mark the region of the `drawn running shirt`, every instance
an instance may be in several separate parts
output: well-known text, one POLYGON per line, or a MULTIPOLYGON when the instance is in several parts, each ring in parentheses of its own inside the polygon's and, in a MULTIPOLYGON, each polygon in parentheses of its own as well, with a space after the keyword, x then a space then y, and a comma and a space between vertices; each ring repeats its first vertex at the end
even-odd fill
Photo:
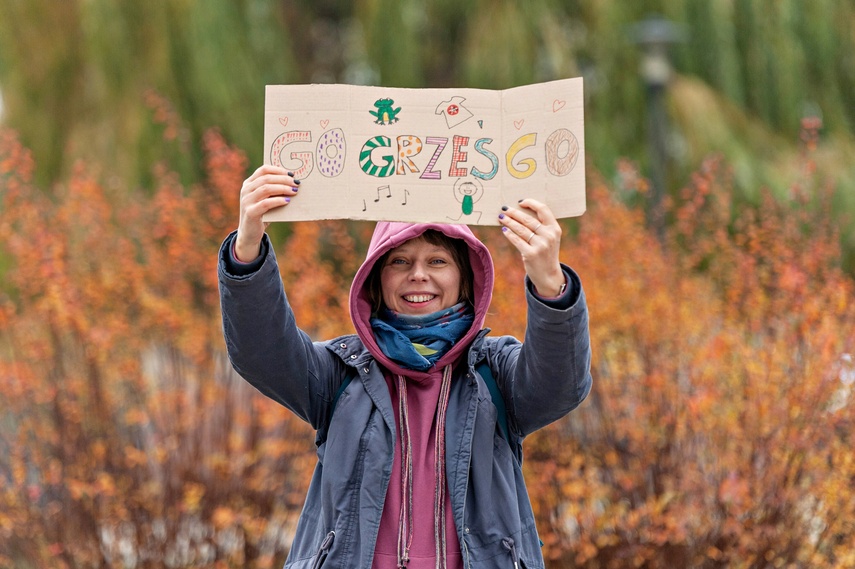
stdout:
POLYGON ((456 96, 439 104, 436 109, 435 114, 444 115, 447 125, 449 129, 453 128, 464 122, 473 116, 473 113, 461 104, 466 100, 464 97, 456 96))

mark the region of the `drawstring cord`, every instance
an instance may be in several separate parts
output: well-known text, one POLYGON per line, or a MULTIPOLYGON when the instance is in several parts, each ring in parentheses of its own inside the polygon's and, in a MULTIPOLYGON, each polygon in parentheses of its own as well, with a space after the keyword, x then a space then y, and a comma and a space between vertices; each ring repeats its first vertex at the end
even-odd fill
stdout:
POLYGON ((322 566, 328 555, 329 549, 331 548, 335 535, 335 531, 330 531, 323 540, 312 565, 312 569, 318 569, 322 566))
MULTIPOLYGON (((407 384, 403 375, 397 375, 398 397, 399 434, 401 442, 401 473, 402 477, 401 508, 399 519, 397 565, 399 569, 405 569, 409 562, 409 553, 413 539, 413 474, 412 449, 407 402, 407 384)), ((452 365, 444 367, 436 415, 435 456, 435 486, 434 519, 436 569, 445 569, 447 565, 447 536, 445 520, 446 483, 445 470, 445 426, 451 381, 452 365)))
POLYGON ((450 390, 451 365, 444 368, 436 417, 435 454, 435 498, 434 519, 436 558, 436 569, 443 569, 447 568, 446 549, 446 543, 447 539, 445 517, 446 490, 445 467, 445 428, 448 402, 450 390))
POLYGON ((519 557, 516 549, 514 540, 511 538, 502 538, 502 545, 508 550, 511 555, 514 565, 514 569, 519 569, 519 557))

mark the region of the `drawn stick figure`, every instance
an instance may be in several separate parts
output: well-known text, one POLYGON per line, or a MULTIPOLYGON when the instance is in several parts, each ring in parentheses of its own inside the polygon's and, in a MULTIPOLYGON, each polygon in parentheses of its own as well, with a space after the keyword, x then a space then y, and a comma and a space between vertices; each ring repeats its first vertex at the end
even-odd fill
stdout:
POLYGON ((461 203, 461 215, 456 218, 446 217, 454 221, 459 221, 465 217, 472 216, 473 222, 478 223, 482 214, 482 211, 475 211, 474 205, 483 195, 484 191, 480 181, 476 178, 470 179, 459 178, 455 184, 454 189, 455 198, 461 203))

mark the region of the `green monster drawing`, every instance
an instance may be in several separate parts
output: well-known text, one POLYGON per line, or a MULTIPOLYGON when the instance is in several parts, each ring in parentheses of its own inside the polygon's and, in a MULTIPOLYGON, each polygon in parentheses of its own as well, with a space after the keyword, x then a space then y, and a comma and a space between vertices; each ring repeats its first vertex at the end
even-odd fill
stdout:
POLYGON ((383 99, 379 99, 375 102, 376 112, 372 110, 368 112, 376 118, 375 124, 387 125, 398 121, 397 114, 401 111, 400 107, 393 109, 394 101, 388 97, 383 99))

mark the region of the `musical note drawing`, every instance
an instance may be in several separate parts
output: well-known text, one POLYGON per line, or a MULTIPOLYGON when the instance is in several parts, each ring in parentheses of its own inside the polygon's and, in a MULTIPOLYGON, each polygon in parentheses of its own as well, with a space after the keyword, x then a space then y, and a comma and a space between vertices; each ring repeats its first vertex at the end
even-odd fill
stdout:
POLYGON ((375 201, 373 202, 379 202, 381 197, 380 195, 381 191, 385 190, 389 193, 384 197, 391 198, 392 193, 391 191, 391 187, 387 185, 384 186, 382 186, 377 189, 377 198, 373 200, 375 201))
POLYGON ((407 199, 409 192, 409 191, 405 189, 404 192, 404 200, 402 203, 402 205, 406 205, 407 203, 407 199))

